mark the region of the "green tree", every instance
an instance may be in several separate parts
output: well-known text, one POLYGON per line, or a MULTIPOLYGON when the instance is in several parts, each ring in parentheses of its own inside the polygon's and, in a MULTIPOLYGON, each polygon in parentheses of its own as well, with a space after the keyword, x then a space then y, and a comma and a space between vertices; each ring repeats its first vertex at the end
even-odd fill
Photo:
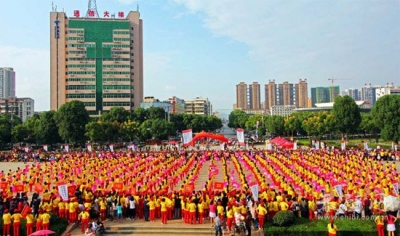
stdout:
POLYGON ((141 138, 145 140, 154 138, 155 139, 167 139, 170 134, 173 133, 173 128, 172 124, 163 119, 148 119, 141 124, 139 128, 141 136, 141 138))
POLYGON ((361 132, 365 135, 365 134, 369 134, 375 137, 377 143, 379 139, 379 138, 378 134, 380 133, 380 129, 376 122, 375 121, 373 115, 372 117, 372 113, 361 113, 362 120, 359 128, 361 132))
POLYGON ((385 95, 378 99, 373 108, 371 112, 374 119, 376 125, 381 128, 381 137, 386 140, 391 140, 397 143, 400 139, 400 95, 385 95))
POLYGON ((104 142, 109 141, 115 141, 118 139, 120 131, 120 125, 117 120, 112 122, 110 121, 105 121, 99 120, 97 121, 92 121, 87 124, 86 124, 85 128, 86 132, 85 135, 87 137, 92 141, 104 142))
POLYGON ((121 133, 124 137, 126 141, 127 140, 131 141, 135 138, 138 138, 139 136, 139 123, 135 121, 129 120, 121 124, 121 133))
POLYGON ((0 143, 7 143, 11 142, 12 130, 11 128, 23 123, 19 117, 9 114, 4 114, 0 115, 0 143))
POLYGON ((23 125, 26 127, 27 131, 27 135, 25 141, 25 142, 32 143, 38 143, 38 133, 40 116, 38 114, 34 114, 33 116, 27 119, 23 125))
POLYGON ((360 110, 358 106, 352 98, 346 95, 342 97, 340 96, 336 98, 333 106, 332 113, 334 116, 335 120, 337 120, 336 125, 337 130, 343 134, 346 134, 346 139, 348 133, 353 133, 357 131, 360 124, 361 120, 360 110))
POLYGON ((139 107, 140 108, 136 108, 133 112, 133 120, 137 121, 140 124, 142 124, 145 120, 149 118, 148 111, 146 109, 139 107))
POLYGON ((111 110, 102 114, 101 119, 103 121, 108 121, 112 122, 117 121, 118 123, 122 123, 128 120, 130 116, 130 112, 126 110, 122 107, 114 107, 110 109, 111 110))
POLYGON ((207 131, 211 132, 212 131, 216 131, 214 130, 218 129, 222 127, 222 120, 215 116, 209 116, 205 117, 207 125, 207 131))
POLYGON ((148 117, 150 119, 166 119, 166 113, 163 108, 159 107, 151 107, 147 109, 148 117))
POLYGON ((37 122, 37 127, 36 134, 38 142, 44 144, 52 144, 56 143, 61 142, 61 138, 58 132, 58 126, 56 121, 55 118, 56 111, 46 111, 41 114, 38 121, 37 122))
POLYGON ((26 142, 26 140, 29 134, 27 127, 22 124, 17 124, 19 125, 14 126, 12 130, 12 134, 13 142, 26 142))
POLYGON ((181 132, 183 130, 187 129, 187 127, 184 122, 184 118, 186 114, 172 114, 170 117, 170 121, 173 125, 175 132, 181 132))
POLYGON ((282 135, 283 134, 285 129, 284 128, 284 118, 281 116, 271 116, 267 121, 266 126, 270 134, 278 135, 282 135))
POLYGON ((85 143, 85 125, 90 121, 89 115, 82 101, 73 100, 73 101, 63 104, 55 114, 55 119, 58 125, 58 129, 60 136, 65 142, 73 144, 81 143, 85 143))
POLYGON ((245 128, 246 123, 248 118, 248 115, 242 110, 234 110, 230 113, 229 117, 229 121, 228 126, 232 128, 245 128))

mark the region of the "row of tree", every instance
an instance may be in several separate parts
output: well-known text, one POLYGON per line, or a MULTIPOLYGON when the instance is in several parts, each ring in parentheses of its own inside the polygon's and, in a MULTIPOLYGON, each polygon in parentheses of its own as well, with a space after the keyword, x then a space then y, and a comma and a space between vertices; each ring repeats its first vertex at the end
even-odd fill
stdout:
POLYGON ((336 97, 332 111, 306 112, 297 112, 287 117, 254 115, 250 116, 241 110, 235 110, 230 113, 229 118, 229 126, 233 128, 244 128, 247 130, 254 130, 258 127, 258 133, 263 135, 267 132, 272 135, 285 135, 289 136, 304 135, 320 138, 326 135, 339 134, 343 135, 359 133, 360 134, 366 134, 379 135, 386 140, 398 142, 400 139, 400 96, 396 95, 386 95, 378 99, 370 112, 366 113, 360 112, 360 108, 350 96, 336 97))
POLYGON ((167 139, 172 136, 177 136, 183 129, 192 129, 194 133, 204 131, 211 132, 222 127, 222 121, 215 116, 204 116, 192 114, 168 114, 161 108, 152 107, 148 109, 138 108, 133 111, 128 111, 121 107, 114 107, 108 112, 103 113, 100 117, 91 118, 83 103, 79 101, 72 101, 61 106, 58 111, 47 111, 30 118, 24 123, 17 117, 7 114, 0 116, 0 143, 7 143, 11 141, 18 142, 44 144, 64 143, 77 144, 82 144, 87 141, 106 142, 126 141, 156 139, 162 140, 167 139))

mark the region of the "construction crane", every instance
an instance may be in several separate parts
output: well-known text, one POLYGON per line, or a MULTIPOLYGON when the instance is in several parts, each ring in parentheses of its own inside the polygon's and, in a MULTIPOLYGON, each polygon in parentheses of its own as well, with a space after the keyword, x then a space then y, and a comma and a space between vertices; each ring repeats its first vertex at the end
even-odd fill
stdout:
POLYGON ((342 79, 330 78, 327 80, 331 81, 332 85, 331 86, 331 102, 334 102, 334 81, 339 80, 351 80, 349 79, 342 79))

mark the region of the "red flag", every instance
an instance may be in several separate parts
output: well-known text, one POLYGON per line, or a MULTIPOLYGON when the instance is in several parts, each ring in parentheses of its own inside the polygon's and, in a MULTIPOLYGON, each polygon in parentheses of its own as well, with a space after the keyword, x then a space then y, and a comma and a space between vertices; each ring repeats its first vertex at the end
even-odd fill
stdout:
POLYGON ((39 184, 36 184, 34 187, 35 192, 39 193, 43 192, 44 188, 43 185, 39 184))
POLYGON ((113 188, 116 190, 120 190, 118 191, 122 190, 123 186, 123 183, 117 182, 116 181, 113 185, 113 188))
POLYGON ((223 190, 224 188, 224 183, 222 182, 214 182, 214 189, 217 190, 223 190))
POLYGON ((76 188, 78 188, 74 185, 70 185, 72 186, 68 186, 68 195, 69 197, 73 197, 75 194, 76 188))
POLYGON ((22 184, 16 184, 18 185, 14 185, 15 192, 23 192, 24 190, 24 185, 22 184))
POLYGON ((30 211, 31 213, 31 207, 29 205, 25 205, 22 211, 21 212, 22 217, 25 218, 26 218, 27 215, 30 211))
POLYGON ((184 186, 184 192, 189 193, 193 192, 194 190, 194 184, 188 184, 184 186))
POLYGON ((8 187, 8 183, 6 182, 1 182, 0 185, 1 189, 3 189, 3 190, 7 188, 8 187))

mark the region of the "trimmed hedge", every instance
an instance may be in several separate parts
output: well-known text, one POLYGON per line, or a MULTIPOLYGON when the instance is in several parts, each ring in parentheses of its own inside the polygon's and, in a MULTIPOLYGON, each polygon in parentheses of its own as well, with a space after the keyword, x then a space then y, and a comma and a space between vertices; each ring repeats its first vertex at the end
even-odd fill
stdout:
MULTIPOLYGON (((51 215, 50 222, 50 230, 54 231, 56 233, 51 235, 54 236, 59 236, 63 234, 67 228, 68 224, 68 222, 66 219, 60 218, 55 215, 52 213, 49 214, 51 215)), ((26 236, 26 219, 22 219, 21 221, 20 230, 20 236, 26 236)), ((0 220, 0 232, 2 235, 3 226, 3 222, 4 221, 0 220)), ((11 236, 13 233, 13 224, 11 224, 10 230, 11 236)))
POLYGON ((273 225, 276 226, 282 227, 283 226, 288 226, 292 225, 295 221, 295 217, 292 211, 278 211, 273 218, 273 225))
MULTIPOLYGON (((273 222, 269 221, 265 224, 264 231, 265 235, 272 236, 319 236, 328 234, 327 230, 327 226, 329 222, 329 219, 314 220, 310 220, 302 218, 295 218, 295 222, 291 226, 280 227, 273 225, 273 222)), ((335 223, 338 228, 337 236, 377 236, 377 231, 375 223, 373 220, 358 219, 335 219, 335 223)), ((396 235, 400 235, 400 220, 396 222, 396 235)), ((386 230, 386 224, 385 226, 385 232, 386 230)))

